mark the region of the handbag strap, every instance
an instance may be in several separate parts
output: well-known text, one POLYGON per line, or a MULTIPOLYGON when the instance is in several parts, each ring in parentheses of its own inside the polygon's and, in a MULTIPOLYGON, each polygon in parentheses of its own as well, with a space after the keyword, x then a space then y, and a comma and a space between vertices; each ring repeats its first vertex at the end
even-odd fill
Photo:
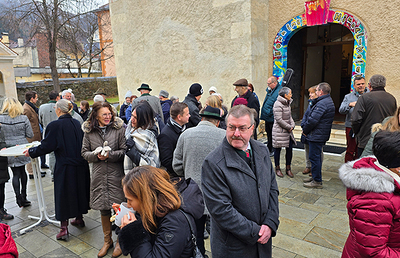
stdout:
POLYGON ((196 246, 197 246, 196 239, 196 237, 194 233, 194 229, 192 224, 187 214, 181 209, 179 209, 179 210, 185 217, 189 224, 190 230, 191 230, 192 240, 195 245, 196 246))

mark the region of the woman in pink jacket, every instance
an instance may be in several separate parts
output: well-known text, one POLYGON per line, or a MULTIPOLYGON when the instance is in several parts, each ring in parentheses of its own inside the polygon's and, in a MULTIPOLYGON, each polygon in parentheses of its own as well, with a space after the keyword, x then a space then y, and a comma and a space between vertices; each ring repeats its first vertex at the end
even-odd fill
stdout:
POLYGON ((340 167, 339 172, 339 177, 347 188, 347 196, 348 202, 347 206, 349 217, 350 232, 343 251, 342 256, 346 258, 369 257, 400 257, 400 156, 400 132, 381 131, 377 133, 373 142, 373 152, 375 156, 368 156, 355 161, 348 162, 340 167))

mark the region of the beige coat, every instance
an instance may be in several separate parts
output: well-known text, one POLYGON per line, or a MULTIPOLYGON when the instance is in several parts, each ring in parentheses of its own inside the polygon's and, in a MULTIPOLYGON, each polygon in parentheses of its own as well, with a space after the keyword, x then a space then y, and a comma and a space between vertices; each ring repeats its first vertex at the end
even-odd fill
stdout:
POLYGON ((274 121, 272 132, 272 144, 274 148, 289 147, 289 139, 291 138, 295 142, 293 131, 289 133, 290 129, 295 127, 294 121, 291 115, 291 109, 290 105, 293 100, 288 101, 288 100, 279 95, 273 107, 274 121))
POLYGON ((34 141, 41 141, 42 139, 42 137, 40 131, 39 123, 39 119, 38 115, 32 107, 25 103, 24 102, 23 109, 24 109, 23 114, 27 116, 30 122, 34 136, 31 138, 27 138, 28 142, 30 143, 34 141))
POLYGON ((125 200, 121 182, 121 181, 124 176, 123 163, 126 147, 124 123, 122 119, 115 117, 115 121, 108 126, 106 128, 105 134, 97 127, 92 130, 89 127, 89 121, 84 122, 82 125, 82 129, 85 133, 81 153, 84 159, 93 164, 90 191, 90 208, 97 210, 110 210, 113 203, 120 203, 125 200), (108 141, 108 146, 112 149, 109 153, 109 158, 104 161, 99 160, 96 155, 91 152, 98 147, 102 147, 105 140, 108 141))

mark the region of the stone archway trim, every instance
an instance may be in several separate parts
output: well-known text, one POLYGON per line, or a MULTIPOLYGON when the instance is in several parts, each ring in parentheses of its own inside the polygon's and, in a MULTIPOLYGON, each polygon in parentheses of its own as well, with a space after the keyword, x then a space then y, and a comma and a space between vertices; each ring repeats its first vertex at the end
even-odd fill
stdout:
MULTIPOLYGON (((353 88, 353 80, 356 75, 360 75, 365 76, 367 48, 367 32, 365 27, 359 19, 350 13, 338 10, 330 9, 328 15, 327 23, 333 23, 340 24, 348 28, 352 32, 354 39, 353 64, 352 65, 352 78, 351 87, 353 88)), ((305 13, 304 13, 291 19, 280 29, 275 38, 273 48, 273 76, 277 77, 279 81, 281 81, 287 68, 287 49, 289 40, 298 30, 307 26, 307 21, 305 13)))

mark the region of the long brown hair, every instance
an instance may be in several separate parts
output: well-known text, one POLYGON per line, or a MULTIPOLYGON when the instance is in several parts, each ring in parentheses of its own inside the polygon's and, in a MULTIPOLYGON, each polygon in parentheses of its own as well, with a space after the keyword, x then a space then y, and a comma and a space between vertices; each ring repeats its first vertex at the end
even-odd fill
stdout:
POLYGON ((164 170, 150 166, 139 166, 132 169, 122 180, 122 184, 126 192, 139 200, 140 206, 140 214, 144 228, 149 232, 154 233, 157 228, 156 217, 162 217, 171 211, 177 210, 181 205, 181 200, 178 193, 170 181, 169 174, 164 170))
POLYGON ((400 110, 400 106, 395 113, 386 123, 382 125, 382 130, 384 130, 392 132, 396 131, 400 131, 399 116, 400 110))
POLYGON ((115 119, 115 115, 113 110, 111 106, 108 102, 95 102, 92 107, 92 111, 89 118, 88 117, 90 131, 91 130, 95 129, 94 128, 99 126, 98 120, 97 119, 99 110, 104 107, 108 108, 110 111, 112 115, 110 122, 111 125, 113 123, 115 119))

